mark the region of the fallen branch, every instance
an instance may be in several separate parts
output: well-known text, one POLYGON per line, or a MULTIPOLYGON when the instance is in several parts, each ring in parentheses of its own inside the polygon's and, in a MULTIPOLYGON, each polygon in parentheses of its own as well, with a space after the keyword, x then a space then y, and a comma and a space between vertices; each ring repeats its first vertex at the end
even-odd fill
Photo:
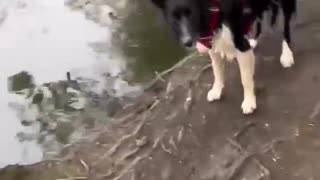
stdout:
POLYGON ((163 77, 172 72, 176 69, 180 67, 186 63, 190 60, 194 58, 197 54, 198 53, 194 53, 186 57, 170 68, 158 74, 157 75, 151 82, 144 87, 144 90, 147 90, 153 87, 159 80, 163 79, 163 77))
POLYGON ((155 72, 155 73, 157 77, 160 81, 165 82, 165 81, 160 74, 156 71, 155 72))

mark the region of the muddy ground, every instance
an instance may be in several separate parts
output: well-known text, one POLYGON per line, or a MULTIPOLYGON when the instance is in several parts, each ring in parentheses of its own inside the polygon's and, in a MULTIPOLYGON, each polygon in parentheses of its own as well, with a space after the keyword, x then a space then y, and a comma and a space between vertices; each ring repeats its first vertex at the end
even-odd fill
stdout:
POLYGON ((55 159, 28 166, 10 166, 0 171, 0 180, 58 180, 94 179, 121 180, 129 179, 136 180, 200 180, 259 180, 266 179, 281 180, 285 179, 296 180, 306 179, 311 180, 320 179, 320 123, 320 81, 320 23, 319 0, 299 1, 299 10, 293 34, 296 63, 292 69, 281 69, 279 58, 281 43, 278 32, 268 33, 261 39, 261 43, 257 48, 257 69, 256 78, 259 110, 253 115, 249 116, 242 115, 240 107, 242 96, 242 92, 237 65, 235 63, 227 65, 228 79, 224 98, 220 102, 210 103, 206 102, 206 94, 212 83, 212 73, 208 66, 208 57, 191 56, 185 59, 168 75, 159 76, 155 84, 146 90, 143 96, 139 97, 134 104, 126 106, 107 127, 97 127, 84 139, 80 142, 64 149, 59 157, 55 159))

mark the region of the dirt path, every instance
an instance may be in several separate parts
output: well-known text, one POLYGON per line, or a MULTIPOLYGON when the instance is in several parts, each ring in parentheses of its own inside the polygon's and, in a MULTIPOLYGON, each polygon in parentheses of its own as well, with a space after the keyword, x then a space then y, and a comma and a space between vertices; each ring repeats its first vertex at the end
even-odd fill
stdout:
POLYGON ((137 104, 128 107, 122 111, 112 125, 107 128, 98 128, 80 143, 65 149, 59 159, 24 167, 12 166, 0 171, 0 179, 9 180, 44 180, 48 179, 73 180, 77 179, 138 180, 213 180, 257 180, 266 179, 281 180, 285 179, 296 180, 306 179, 311 180, 320 179, 320 126, 319 122, 320 114, 320 13, 318 9, 320 1, 301 1, 294 37, 296 64, 292 69, 282 69, 279 60, 280 38, 268 35, 262 39, 263 44, 257 48, 258 61, 257 66, 257 85, 259 110, 253 116, 242 116, 240 108, 242 92, 236 63, 228 65, 228 78, 225 95, 222 101, 209 104, 204 100, 212 82, 211 69, 204 69, 208 62, 206 58, 192 58, 184 65, 176 69, 168 79, 164 77, 141 97, 137 100, 137 104))

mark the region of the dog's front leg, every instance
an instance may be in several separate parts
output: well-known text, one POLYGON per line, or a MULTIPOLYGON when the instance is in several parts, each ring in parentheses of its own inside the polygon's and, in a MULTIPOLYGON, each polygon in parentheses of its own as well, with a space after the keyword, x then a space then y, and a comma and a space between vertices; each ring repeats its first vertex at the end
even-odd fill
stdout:
POLYGON ((208 93, 207 96, 207 100, 210 102, 215 100, 219 100, 221 97, 224 86, 224 61, 220 55, 219 53, 215 53, 211 48, 208 52, 211 59, 213 72, 214 78, 214 82, 212 88, 208 93))
POLYGON ((252 114, 257 107, 256 104, 256 98, 254 90, 254 79, 255 59, 254 53, 251 47, 250 49, 244 52, 238 51, 237 54, 237 58, 240 70, 242 84, 243 86, 244 99, 241 106, 242 110, 244 114, 252 114))

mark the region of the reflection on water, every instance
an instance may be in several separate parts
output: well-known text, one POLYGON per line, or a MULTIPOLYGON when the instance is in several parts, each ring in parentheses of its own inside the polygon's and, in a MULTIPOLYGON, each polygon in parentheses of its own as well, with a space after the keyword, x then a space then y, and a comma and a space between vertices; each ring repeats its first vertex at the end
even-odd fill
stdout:
POLYGON ((129 17, 124 22, 123 30, 127 36, 125 43, 122 44, 125 54, 129 59, 129 66, 133 69, 136 80, 143 80, 148 79, 157 71, 161 71, 174 64, 184 56, 186 52, 180 46, 166 23, 157 9, 152 6, 149 0, 137 0, 129 17))
MULTIPOLYGON (((81 93, 72 86, 55 87, 65 83, 58 83, 53 86, 43 85, 45 83, 66 80, 66 72, 70 72, 72 77, 85 84, 93 91, 99 94, 107 86, 107 92, 113 92, 116 97, 140 91, 138 87, 132 87, 126 82, 118 78, 119 73, 125 70, 126 65, 121 54, 111 44, 111 38, 112 34, 108 27, 102 27, 94 22, 86 19, 82 12, 72 10, 64 6, 64 0, 1 0, 0 5, 0 101, 0 113, 2 117, 0 124, 0 167, 10 164, 17 163, 23 164, 36 162, 42 159, 44 146, 50 145, 51 150, 59 146, 59 141, 66 143, 65 137, 71 135, 73 128, 69 123, 75 113, 61 113, 53 97, 58 97, 65 100, 62 105, 75 103, 72 98, 78 97, 77 102, 81 93), (18 73, 18 82, 6 81, 11 77, 18 73), (44 125, 49 120, 55 119, 55 123, 44 125), (37 142, 51 142, 41 146, 37 142), (56 131, 54 136, 49 134, 50 130, 56 131), (48 136, 42 136, 44 131, 48 136), (12 91, 8 93, 10 87, 12 91), (43 123, 34 123, 40 121, 43 123), (33 83, 25 83, 28 81, 33 83), (42 103, 46 103, 44 107, 42 103)), ((73 104, 76 110, 81 109, 79 104, 73 104)), ((77 136, 76 132, 71 136, 77 136)))

